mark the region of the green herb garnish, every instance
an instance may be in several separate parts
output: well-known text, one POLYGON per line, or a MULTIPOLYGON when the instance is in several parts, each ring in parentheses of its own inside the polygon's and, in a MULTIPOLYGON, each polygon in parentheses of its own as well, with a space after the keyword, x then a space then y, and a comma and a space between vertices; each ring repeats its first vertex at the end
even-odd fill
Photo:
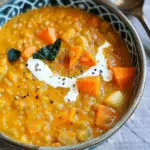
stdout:
POLYGON ((62 40, 61 39, 57 39, 55 43, 50 45, 45 46, 47 47, 42 48, 37 52, 33 54, 33 59, 43 59, 51 61, 54 61, 56 57, 59 52, 62 40))
POLYGON ((12 48, 10 49, 9 49, 7 54, 8 58, 9 61, 12 62, 13 62, 19 59, 21 55, 21 52, 18 50, 12 48))

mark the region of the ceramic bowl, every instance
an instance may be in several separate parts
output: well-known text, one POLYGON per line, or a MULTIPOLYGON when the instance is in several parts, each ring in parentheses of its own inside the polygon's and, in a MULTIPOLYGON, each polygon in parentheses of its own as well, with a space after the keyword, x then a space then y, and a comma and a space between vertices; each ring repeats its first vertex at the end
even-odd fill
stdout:
POLYGON ((134 84, 134 90, 132 99, 129 107, 125 114, 115 126, 107 132, 100 136, 91 140, 76 145, 70 146, 66 146, 57 148, 47 147, 40 147, 32 145, 29 145, 23 144, 8 137, 2 133, 0 133, 0 139, 5 141, 9 144, 21 149, 21 148, 25 149, 29 149, 50 150, 59 149, 64 150, 83 149, 88 147, 89 148, 97 146, 98 144, 102 144, 102 142, 114 133, 127 121, 132 114, 136 108, 139 102, 143 92, 145 83, 146 71, 146 60, 144 51, 143 46, 139 37, 136 31, 128 19, 117 9, 111 6, 101 3, 103 2, 98 2, 90 0, 10 0, 6 2, 6 0, 0 0, 5 2, 0 2, 0 26, 1 26, 8 20, 13 17, 17 15, 36 8, 43 7, 49 5, 56 6, 56 5, 68 7, 78 7, 88 12, 93 13, 99 16, 100 16, 109 22, 117 31, 125 42, 132 57, 132 61, 137 70, 135 79, 134 84))

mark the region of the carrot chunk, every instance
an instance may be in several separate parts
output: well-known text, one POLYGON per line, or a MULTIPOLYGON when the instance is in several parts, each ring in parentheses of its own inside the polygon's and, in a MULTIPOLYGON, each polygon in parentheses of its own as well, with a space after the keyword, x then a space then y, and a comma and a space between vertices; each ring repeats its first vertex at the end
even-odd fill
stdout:
POLYGON ((77 144, 76 133, 75 132, 67 131, 62 131, 62 133, 61 131, 57 137, 57 139, 61 144, 66 145, 73 145, 77 144))
POLYGON ((70 123, 74 123, 75 122, 76 112, 76 107, 75 109, 74 107, 70 109, 68 113, 68 119, 70 123))
POLYGON ((53 28, 47 28, 49 29, 45 29, 41 31, 39 31, 41 32, 37 34, 37 37, 40 39, 44 42, 48 44, 53 44, 56 40, 57 39, 56 36, 55 29, 53 28))
POLYGON ((35 53, 37 51, 36 46, 32 46, 27 48, 22 52, 22 57, 25 61, 26 60, 32 56, 34 52, 35 53))
POLYGON ((72 68, 77 62, 78 61, 82 54, 82 48, 79 46, 73 46, 71 49, 70 55, 69 53, 70 59, 69 68, 72 68))
POLYGON ((132 85, 136 70, 136 68, 127 68, 117 67, 113 67, 112 70, 113 71, 115 80, 118 86, 123 89, 130 87, 132 85))
POLYGON ((96 108, 95 119, 95 125, 103 129, 104 130, 106 130, 112 127, 116 119, 116 114, 115 110, 109 107, 103 105, 99 105, 97 109, 96 108))
POLYGON ((93 55, 88 51, 84 51, 82 57, 80 59, 80 64, 83 65, 92 66, 96 65, 96 61, 93 55))
POLYGON ((94 96, 98 96, 100 93, 100 80, 99 76, 89 76, 91 77, 86 77, 77 79, 76 83, 77 83, 78 90, 84 93, 94 96))

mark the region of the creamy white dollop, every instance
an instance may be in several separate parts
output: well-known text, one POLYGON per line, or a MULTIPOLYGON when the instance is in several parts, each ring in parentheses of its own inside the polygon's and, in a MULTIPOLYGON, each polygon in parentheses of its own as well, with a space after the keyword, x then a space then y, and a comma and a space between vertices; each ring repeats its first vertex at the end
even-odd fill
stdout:
POLYGON ((96 60, 97 62, 96 66, 91 67, 91 68, 79 76, 70 78, 61 76, 52 72, 52 70, 48 67, 49 66, 42 61, 42 60, 30 58, 27 62, 27 67, 32 73, 39 81, 42 81, 51 86, 55 88, 61 87, 64 88, 68 88, 70 89, 66 96, 65 95, 64 99, 66 102, 71 101, 76 101, 78 94, 79 96, 78 90, 76 84, 76 79, 88 76, 95 76, 102 75, 104 81, 111 81, 112 79, 112 73, 107 67, 107 60, 106 60, 104 55, 103 54, 103 49, 108 47, 111 45, 107 42, 106 41, 103 45, 98 48, 98 52, 96 56, 96 60))

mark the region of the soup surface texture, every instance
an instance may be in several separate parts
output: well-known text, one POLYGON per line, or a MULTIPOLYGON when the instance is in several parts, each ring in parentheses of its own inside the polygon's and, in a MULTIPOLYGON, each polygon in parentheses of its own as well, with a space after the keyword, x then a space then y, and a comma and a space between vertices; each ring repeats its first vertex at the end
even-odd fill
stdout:
POLYGON ((124 42, 109 24, 101 18, 78 9, 73 8, 51 7, 46 7, 30 11, 13 18, 4 25, 0 30, 0 131, 14 139, 24 143, 45 146, 57 146, 72 145, 89 140, 102 134, 115 125, 115 124, 122 116, 127 108, 131 98, 133 89, 133 82, 135 69, 132 65, 130 56, 127 48, 124 42))

